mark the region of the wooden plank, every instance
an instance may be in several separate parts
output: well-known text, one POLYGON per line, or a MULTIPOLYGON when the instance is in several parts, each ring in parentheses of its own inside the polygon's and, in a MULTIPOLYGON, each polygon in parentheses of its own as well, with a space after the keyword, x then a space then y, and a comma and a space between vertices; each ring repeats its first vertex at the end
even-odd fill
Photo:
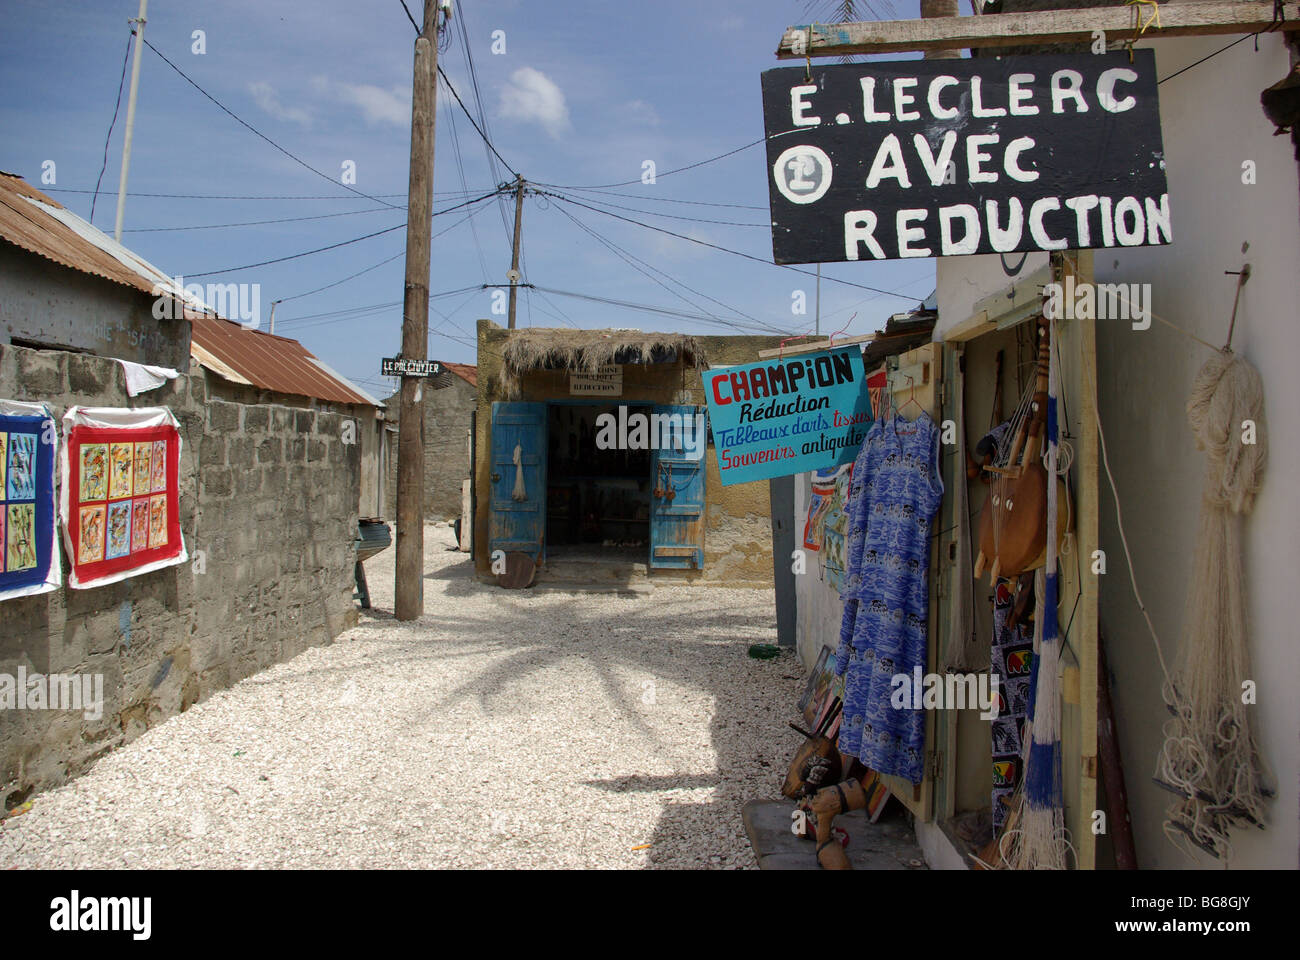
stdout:
MULTIPOLYGON (((1024 12, 955 17, 833 24, 794 25, 786 29, 776 53, 779 59, 920 51, 955 50, 980 47, 1037 45, 1069 42, 1092 43, 1094 31, 1104 31, 1111 41, 1134 35, 1136 14, 1144 24, 1151 15, 1146 4, 1136 11, 1131 6, 1024 12)), ((1160 27, 1151 22, 1142 38, 1246 34, 1268 29, 1273 23, 1273 2, 1227 2, 1220 0, 1160 4, 1160 27)), ((1300 2, 1286 2, 1278 30, 1300 30, 1300 2)))
POLYGON ((996 329, 996 322, 989 319, 987 312, 980 311, 974 313, 969 317, 944 333, 943 337, 945 343, 961 343, 967 341, 996 329))
POLYGON ((878 332, 871 334, 835 339, 833 343, 829 340, 819 340, 803 344, 760 350, 758 356, 761 360, 773 357, 794 355, 841 347, 854 344, 867 343, 882 338, 878 332))
MULTIPOLYGON (((1076 545, 1082 565, 1081 594, 1073 642, 1079 658, 1080 714, 1080 775, 1079 816, 1073 829, 1079 869, 1096 869, 1096 838, 1091 831, 1091 815, 1097 804, 1098 674, 1099 579, 1091 573, 1092 552, 1099 547, 1099 451, 1095 411, 1097 394, 1095 322, 1091 319, 1077 320, 1079 353, 1082 362, 1078 364, 1079 390, 1079 435, 1075 441, 1077 460, 1074 479, 1077 493, 1076 545)), ((1089 250, 1065 257, 1065 270, 1075 275, 1076 283, 1094 283, 1093 252, 1089 250)))

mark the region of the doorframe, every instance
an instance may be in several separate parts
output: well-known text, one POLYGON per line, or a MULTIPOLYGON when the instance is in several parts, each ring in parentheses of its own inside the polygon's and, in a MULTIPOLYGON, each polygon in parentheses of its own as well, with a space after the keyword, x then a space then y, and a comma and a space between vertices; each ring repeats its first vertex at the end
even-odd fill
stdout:
MULTIPOLYGON (((654 408, 656 404, 652 401, 644 400, 629 400, 622 398, 579 397, 564 397, 560 398, 551 398, 541 401, 546 405, 547 447, 549 453, 550 410, 552 406, 603 406, 608 405, 617 406, 654 408)), ((549 457, 548 455, 547 471, 543 478, 542 509, 545 518, 549 495, 549 457)), ((652 549, 649 533, 647 533, 646 554, 647 571, 649 569, 652 549)), ((653 482, 653 456, 651 466, 646 478, 648 483, 653 482)), ((549 520, 544 518, 544 527, 549 520)))

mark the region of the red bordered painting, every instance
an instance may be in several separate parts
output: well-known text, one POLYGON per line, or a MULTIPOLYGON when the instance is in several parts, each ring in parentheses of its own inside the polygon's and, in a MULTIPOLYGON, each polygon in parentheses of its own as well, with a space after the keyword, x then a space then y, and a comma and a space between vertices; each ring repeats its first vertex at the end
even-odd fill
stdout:
POLYGON ((60 459, 61 477, 60 514, 66 552, 71 564, 68 586, 82 589, 104 585, 187 560, 179 519, 179 468, 181 440, 176 419, 167 408, 122 409, 73 407, 64 416, 64 433, 60 459))

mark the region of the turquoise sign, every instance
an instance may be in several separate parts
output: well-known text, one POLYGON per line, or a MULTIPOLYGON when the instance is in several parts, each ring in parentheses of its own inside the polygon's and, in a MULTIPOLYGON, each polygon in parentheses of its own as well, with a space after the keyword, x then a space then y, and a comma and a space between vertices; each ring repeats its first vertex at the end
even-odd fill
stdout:
POLYGON ((860 347, 852 346, 751 364, 714 368, 701 373, 710 415, 714 446, 723 486, 822 469, 854 460, 871 422, 871 404, 860 347))

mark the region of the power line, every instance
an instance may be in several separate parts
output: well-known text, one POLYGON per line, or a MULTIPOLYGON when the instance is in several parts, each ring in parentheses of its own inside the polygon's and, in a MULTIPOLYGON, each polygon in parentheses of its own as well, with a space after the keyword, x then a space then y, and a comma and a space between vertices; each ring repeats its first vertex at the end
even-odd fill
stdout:
POLYGON ((309 164, 280 145, 237 115, 216 98, 205 90, 147 40, 141 37, 141 42, 156 54, 187 82, 223 111, 247 129, 292 160, 318 176, 357 195, 396 209, 403 209, 338 181, 309 164))
MULTIPOLYGON (((212 271, 186 273, 185 276, 200 277, 233 272, 284 262, 335 249, 398 230, 406 226, 406 222, 362 236, 295 254, 265 261, 212 271)), ((495 195, 495 191, 478 198, 437 212, 434 216, 442 215, 479 202, 495 195)))
POLYGON ((598 203, 604 206, 647 215, 707 224, 770 229, 771 223, 756 223, 729 221, 692 217, 642 209, 605 201, 592 199, 591 203, 598 203))
POLYGON ((109 149, 112 133, 119 113, 127 65, 132 47, 132 42, 137 34, 133 25, 128 35, 117 96, 113 115, 105 142, 102 166, 93 192, 89 218, 92 223, 99 189, 107 166, 109 149))
POLYGON ((502 156, 471 114, 443 69, 439 64, 438 73, 483 141, 501 163, 513 174, 517 177, 520 176, 502 156))
POLYGON ((635 265, 638 263, 692 293, 735 313, 752 323, 743 325, 730 320, 714 316, 714 322, 739 329, 746 327, 764 329, 773 332, 785 332, 784 330, 762 322, 732 306, 694 289, 652 266, 601 235, 580 220, 562 208, 556 208, 583 230, 617 254, 621 256, 635 269, 689 305, 707 314, 708 312, 661 281, 635 265))
POLYGON ((715 322, 719 319, 711 316, 689 313, 669 308, 643 304, 595 295, 560 290, 553 288, 537 286, 538 291, 592 302, 621 307, 632 310, 703 322, 715 322))
MULTIPOLYGON (((676 198, 664 197, 647 193, 637 194, 613 191, 587 187, 572 187, 568 189, 646 201, 741 209, 745 209, 768 212, 769 207, 765 205, 756 205, 709 201, 688 200, 676 198)), ((545 187, 549 184, 539 184, 545 187)))
MULTIPOLYGON (((277 224, 317 220, 388 211, 390 207, 373 208, 327 214, 298 217, 267 219, 264 220, 174 227, 134 228, 123 232, 170 232, 277 224)), ((442 211, 435 211, 432 216, 437 216, 449 211, 462 208, 466 204, 459 204, 442 211)))
MULTIPOLYGON (((500 183, 505 179, 501 174, 494 151, 490 144, 491 136, 489 121, 485 110, 475 62, 466 13, 462 8, 455 22, 462 38, 462 47, 470 79, 471 87, 485 146, 485 155, 494 182, 500 183)), ((513 235, 504 197, 499 197, 496 203, 507 246, 513 244, 513 235)))
MULTIPOLYGON (((270 201, 288 200, 290 201, 307 200, 355 201, 355 197, 344 197, 336 195, 231 195, 209 194, 188 194, 133 192, 131 198, 158 198, 181 199, 270 201)), ((68 193, 91 194, 91 189, 47 187, 45 192, 54 193, 62 192, 68 193)), ((466 190, 451 190, 447 191, 434 191, 434 196, 467 196, 475 191, 466 190)), ((407 198, 407 193, 374 194, 377 198, 407 198)))
POLYGON ((282 303, 306 297, 330 288, 338 286, 357 277, 374 270, 405 255, 405 247, 395 254, 379 262, 341 279, 306 292, 287 297, 278 298, 275 302, 282 303))
MULTIPOLYGON (((613 218, 716 250, 769 266, 773 266, 810 276, 817 276, 813 272, 782 264, 775 264, 768 260, 649 224, 592 206, 570 197, 546 191, 537 192, 563 201, 613 218)), ((822 278, 829 281, 895 297, 906 300, 911 298, 894 291, 885 290, 868 285, 845 280, 824 274, 822 278)))
POLYGON ((253 226, 309 221, 380 212, 388 212, 391 207, 378 207, 369 209, 300 217, 268 219, 264 220, 174 227, 132 228, 123 231, 127 233, 146 232, 171 232, 253 226))
MULTIPOLYGON (((299 324, 293 328, 292 333, 320 326, 360 319, 401 307, 403 302, 401 300, 312 315, 306 315, 285 320, 283 324, 299 324)), ((452 296, 469 291, 478 292, 483 288, 473 285, 442 292, 429 294, 431 300, 452 296)))
POLYGON ((193 277, 199 277, 236 272, 248 269, 280 263, 353 244, 361 241, 393 232, 407 226, 405 221, 394 226, 359 237, 295 254, 264 261, 211 271, 188 273, 184 276, 193 277))
MULTIPOLYGON (((468 190, 467 183, 455 115, 455 111, 448 111, 449 123, 451 130, 453 148, 459 177, 463 187, 468 190)), ((481 243, 479 239, 476 226, 471 222, 470 226, 477 255, 480 265, 482 276, 485 282, 488 278, 488 273, 481 243)))
MULTIPOLYGON (((401 257, 405 254, 405 247, 401 251, 379 262, 338 280, 304 293, 278 299, 274 302, 281 303, 302 298, 340 285, 348 281, 378 268, 401 257)), ((477 216, 484 208, 480 207, 473 210, 464 218, 447 228, 431 236, 430 241, 452 230, 477 216)), ((394 304, 384 304, 385 308, 394 304)))
MULTIPOLYGON (((656 179, 687 171, 728 157, 765 142, 766 137, 762 137, 754 141, 713 157, 693 163, 661 173, 656 174, 656 179)), ((634 180, 583 187, 572 185, 562 185, 546 183, 540 185, 549 186, 558 189, 599 189, 635 185, 642 183, 639 178, 634 180)))

